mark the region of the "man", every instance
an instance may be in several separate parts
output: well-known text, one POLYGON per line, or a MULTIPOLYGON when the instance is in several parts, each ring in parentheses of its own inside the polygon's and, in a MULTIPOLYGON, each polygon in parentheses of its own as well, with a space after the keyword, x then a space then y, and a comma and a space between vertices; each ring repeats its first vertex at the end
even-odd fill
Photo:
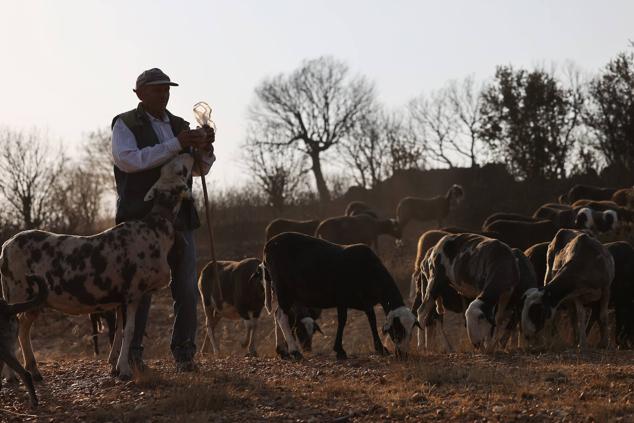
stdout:
MULTIPOLYGON (((160 175, 160 166, 182 152, 196 150, 200 153, 202 170, 206 175, 215 159, 212 145, 214 134, 210 127, 203 131, 189 129, 189 123, 166 110, 171 86, 179 86, 159 69, 145 70, 137 79, 135 92, 140 101, 137 108, 116 116, 112 122, 112 150, 117 191, 116 223, 143 218, 151 209, 151 202, 144 202, 144 196, 160 175)), ((198 294, 196 278, 196 254, 193 230, 199 227, 200 223, 192 200, 184 200, 174 225, 182 236, 182 242, 170 252, 171 281, 170 286, 174 302, 174 320, 171 343, 171 350, 176 363, 176 371, 191 371, 195 369, 193 358, 195 353, 196 313, 198 294)), ((130 363, 141 370, 145 367, 142 360, 142 344, 152 296, 147 294, 136 313, 135 331, 130 348, 130 363)), ((198 175, 196 165, 193 174, 198 175)), ((191 189, 192 180, 188 181, 191 189)))

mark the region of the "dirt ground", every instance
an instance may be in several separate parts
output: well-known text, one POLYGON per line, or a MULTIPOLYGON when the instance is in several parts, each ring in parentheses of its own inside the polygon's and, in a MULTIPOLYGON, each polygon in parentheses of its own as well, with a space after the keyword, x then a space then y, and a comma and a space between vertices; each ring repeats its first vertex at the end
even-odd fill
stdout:
MULTIPOLYGON (((546 353, 511 351, 489 355, 473 353, 468 346, 460 316, 448 315, 447 322, 457 353, 423 351, 413 354, 407 362, 396 361, 394 357, 380 357, 372 353, 368 325, 362 312, 351 312, 344 336, 344 345, 351 359, 337 362, 331 349, 336 326, 334 312, 326 311, 320 324, 326 335, 315 338, 315 351, 299 362, 281 361, 275 357, 271 317, 263 316, 259 332, 258 358, 247 358, 239 344, 244 332, 242 324, 226 321, 221 324, 221 354, 217 357, 199 354, 199 371, 192 374, 175 374, 169 351, 171 312, 169 290, 156 294, 146 341, 147 373, 127 383, 110 377, 105 352, 93 358, 88 317, 66 317, 49 310, 35 323, 34 346, 45 381, 35 385, 41 402, 37 411, 29 408, 25 391, 20 384, 5 384, 0 392, 0 421, 70 422, 75 421, 115 422, 282 421, 292 422, 351 421, 595 421, 634 421, 634 352, 596 349, 580 352, 571 348, 546 353)), ((384 313, 377 308, 380 326, 384 313)), ((103 346, 107 342, 104 334, 100 340, 103 346)))

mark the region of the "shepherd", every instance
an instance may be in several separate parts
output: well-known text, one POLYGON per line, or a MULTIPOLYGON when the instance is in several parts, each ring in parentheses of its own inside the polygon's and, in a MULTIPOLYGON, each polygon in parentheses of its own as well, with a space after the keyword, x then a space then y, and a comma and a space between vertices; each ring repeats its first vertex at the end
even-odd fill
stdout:
MULTIPOLYGON (((191 131, 187 121, 170 113, 166 108, 170 97, 170 86, 179 86, 157 67, 141 72, 136 81, 135 92, 140 102, 136 108, 115 116, 112 122, 112 151, 117 194, 116 223, 143 218, 150 210, 153 204, 144 201, 145 194, 159 178, 162 165, 180 153, 197 151, 200 158, 200 173, 198 166, 194 167, 193 177, 207 174, 215 160, 213 144, 215 136, 213 129, 208 127, 191 131)), ((170 286, 174 303, 174 319, 171 342, 171 351, 176 364, 176 372, 190 372, 196 369, 193 359, 196 351, 195 337, 197 326, 197 306, 198 298, 194 230, 201 226, 192 198, 183 201, 174 226, 179 232, 178 240, 168 258, 170 263, 171 275, 170 286)), ((136 313, 135 329, 129 351, 130 365, 142 372, 146 368, 143 359, 143 340, 151 302, 151 295, 147 294, 141 302, 136 313)), ((192 182, 191 177, 187 183, 191 190, 192 182)))

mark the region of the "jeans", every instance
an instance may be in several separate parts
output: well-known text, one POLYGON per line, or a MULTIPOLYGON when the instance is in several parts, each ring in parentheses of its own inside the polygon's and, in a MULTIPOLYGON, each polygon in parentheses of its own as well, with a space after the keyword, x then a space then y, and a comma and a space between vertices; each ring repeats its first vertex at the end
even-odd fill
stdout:
MULTIPOLYGON (((196 251, 193 231, 188 230, 181 232, 185 241, 184 246, 177 256, 171 269, 171 279, 170 286, 172 294, 175 318, 172 330, 171 349, 175 361, 180 362, 192 360, 196 351, 195 338, 197 326, 197 306, 199 297, 196 274, 196 251)), ((143 340, 151 303, 151 294, 145 294, 142 299, 136 312, 134 333, 130 347, 130 360, 141 360, 143 348, 143 340)))

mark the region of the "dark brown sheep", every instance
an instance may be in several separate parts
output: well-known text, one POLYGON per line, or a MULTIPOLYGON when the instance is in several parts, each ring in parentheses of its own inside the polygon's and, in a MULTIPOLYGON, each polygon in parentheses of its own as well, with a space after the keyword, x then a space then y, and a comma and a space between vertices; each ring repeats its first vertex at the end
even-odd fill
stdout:
POLYGON ((378 218, 378 214, 371 206, 364 202, 360 201, 352 201, 346 207, 344 215, 347 216, 353 216, 357 215, 362 214, 370 216, 374 218, 378 218))
POLYGON ((622 207, 629 209, 634 209, 634 187, 629 188, 624 188, 619 190, 614 193, 611 199, 613 202, 622 207))
POLYGON ((401 229, 395 219, 376 219, 366 215, 357 215, 355 216, 345 216, 333 217, 322 221, 315 231, 315 236, 340 245, 348 245, 360 243, 377 246, 378 236, 383 234, 392 236, 398 240, 401 240, 401 229))
POLYGON ((573 186, 568 192, 560 196, 560 202, 571 204, 575 203, 578 199, 586 199, 599 201, 604 200, 610 200, 612 196, 619 188, 613 188, 599 187, 587 185, 582 185, 578 184, 573 186))
POLYGON ((32 286, 37 286, 37 295, 32 299, 25 302, 13 304, 8 304, 5 300, 0 298, 0 373, 5 364, 18 375, 28 390, 31 406, 35 407, 39 404, 33 383, 32 375, 19 363, 15 356, 15 353, 18 335, 18 324, 16 316, 17 314, 32 310, 41 306, 45 303, 48 293, 48 289, 42 277, 27 274, 27 278, 32 286))
POLYGON ((404 197, 399 203, 396 210, 396 215, 400 226, 404 229, 407 224, 410 220, 417 220, 423 222, 431 220, 436 220, 438 224, 438 228, 442 226, 442 222, 448 215, 462 200, 464 196, 464 189, 459 185, 453 185, 444 196, 437 196, 430 198, 404 197))
POLYGON ((267 241, 276 235, 286 232, 295 232, 313 236, 320 223, 320 220, 306 220, 302 221, 289 219, 277 218, 270 222, 265 229, 265 239, 267 241))

